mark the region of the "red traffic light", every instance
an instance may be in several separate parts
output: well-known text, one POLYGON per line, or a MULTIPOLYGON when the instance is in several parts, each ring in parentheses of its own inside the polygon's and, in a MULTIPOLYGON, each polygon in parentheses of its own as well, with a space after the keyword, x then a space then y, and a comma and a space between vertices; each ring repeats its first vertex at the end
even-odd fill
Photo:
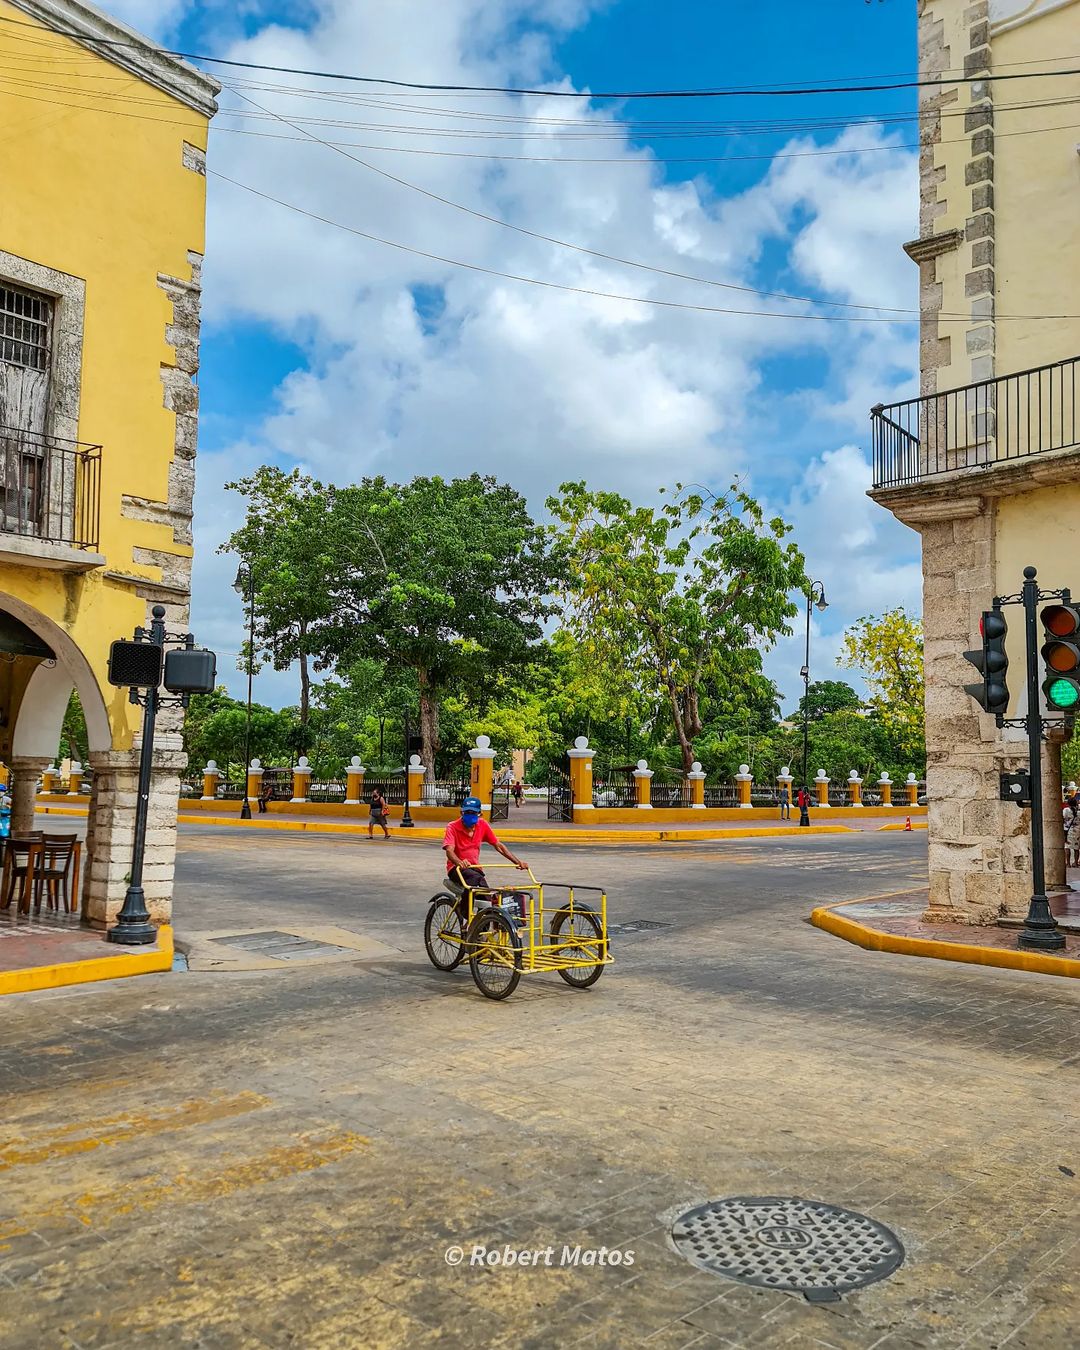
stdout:
POLYGON ((1061 605, 1052 605, 1044 608, 1040 613, 1041 622, 1048 633, 1058 638, 1069 638, 1080 633, 1080 611, 1069 606, 1061 605))

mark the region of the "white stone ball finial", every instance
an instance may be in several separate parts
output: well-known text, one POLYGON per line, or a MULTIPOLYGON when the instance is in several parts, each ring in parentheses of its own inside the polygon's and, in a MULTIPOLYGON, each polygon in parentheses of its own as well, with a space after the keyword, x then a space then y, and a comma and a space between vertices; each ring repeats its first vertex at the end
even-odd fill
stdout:
MULTIPOLYGON (((750 773, 749 765, 745 763, 739 765, 739 773, 742 775, 746 775, 750 773)), ((695 766, 700 768, 700 765, 695 766)))
POLYGON ((476 738, 475 744, 478 749, 486 749, 490 748, 491 740, 489 736, 485 734, 479 734, 476 738))
POLYGON ((360 755, 352 755, 350 762, 350 767, 355 770, 362 767, 362 761, 360 755))
POLYGON ((637 769, 643 771, 648 768, 647 760, 643 759, 638 759, 636 767, 637 769))
POLYGON ((579 736, 575 738, 574 747, 579 750, 583 750, 588 748, 588 736, 579 736))

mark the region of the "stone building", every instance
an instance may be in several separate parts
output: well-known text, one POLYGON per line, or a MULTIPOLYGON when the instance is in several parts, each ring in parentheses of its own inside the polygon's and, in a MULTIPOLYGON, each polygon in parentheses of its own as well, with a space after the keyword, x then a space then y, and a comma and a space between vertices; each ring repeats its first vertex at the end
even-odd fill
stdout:
MULTIPOLYGON (((111 922, 122 903, 130 864, 137 776, 139 712, 106 678, 109 644, 149 620, 150 607, 163 603, 171 630, 188 626, 196 433, 201 263, 204 249, 205 150, 219 84, 82 0, 0 0, 0 54, 11 77, 0 94, 0 375, 0 756, 13 770, 14 830, 30 825, 38 776, 57 753, 62 722, 73 688, 85 713, 92 781, 82 903, 84 919, 101 927, 111 922)), ((146 900, 156 922, 167 918, 171 904, 177 799, 182 758, 178 719, 163 719, 152 789, 145 875, 146 900)))
MULTIPOLYGON (((962 689, 977 678, 961 653, 979 646, 978 618, 994 596, 1018 593, 1026 565, 1036 565, 1042 587, 1080 586, 1080 410, 1077 405, 1080 364, 1080 166, 1075 119, 1068 114, 1076 79, 1052 73, 1073 66, 1080 39, 1079 0, 919 0, 919 71, 928 85, 920 89, 920 235, 904 248, 920 269, 920 398, 873 410, 874 499, 921 534, 924 592, 931 916, 978 924, 1025 912, 1032 888, 1028 812, 999 802, 999 773, 1028 763, 1023 730, 997 727, 962 689)), ((1060 802, 1060 743, 1049 744, 1046 776, 1048 884, 1064 881, 1060 802)), ((1010 610, 1010 718, 1025 715, 1022 611, 1010 610)))

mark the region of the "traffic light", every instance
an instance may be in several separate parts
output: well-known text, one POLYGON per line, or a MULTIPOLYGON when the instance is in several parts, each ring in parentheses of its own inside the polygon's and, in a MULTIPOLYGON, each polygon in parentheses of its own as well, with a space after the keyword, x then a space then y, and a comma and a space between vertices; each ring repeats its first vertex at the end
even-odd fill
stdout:
POLYGON ((981 649, 965 651, 964 658, 978 670, 982 677, 981 682, 964 686, 965 691, 988 713, 1003 714, 1008 705, 1010 696, 1006 680, 1008 659, 1005 649, 1007 622, 999 609, 983 612, 979 626, 982 643, 981 649))
POLYGON ((1046 675, 1042 687, 1045 699, 1051 709, 1068 713, 1079 710, 1080 700, 1080 611, 1069 606, 1058 604, 1045 607, 1040 616, 1044 631, 1044 643, 1041 649, 1046 675))

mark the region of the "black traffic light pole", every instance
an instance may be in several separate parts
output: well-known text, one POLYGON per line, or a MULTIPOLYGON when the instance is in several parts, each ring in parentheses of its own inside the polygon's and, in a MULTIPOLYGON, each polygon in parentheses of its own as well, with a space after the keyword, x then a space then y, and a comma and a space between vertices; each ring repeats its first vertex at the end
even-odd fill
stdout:
POLYGON ((1039 590, 1036 579, 1037 568, 1025 567, 1022 594, 1025 618, 1027 707, 1026 723, 1031 783, 1031 840, 1033 891, 1023 929, 1017 940, 1018 947, 1039 950, 1059 950, 1065 947, 1065 938, 1051 912, 1045 889, 1044 823, 1042 785, 1042 743, 1043 721, 1040 710, 1038 619, 1039 590))

